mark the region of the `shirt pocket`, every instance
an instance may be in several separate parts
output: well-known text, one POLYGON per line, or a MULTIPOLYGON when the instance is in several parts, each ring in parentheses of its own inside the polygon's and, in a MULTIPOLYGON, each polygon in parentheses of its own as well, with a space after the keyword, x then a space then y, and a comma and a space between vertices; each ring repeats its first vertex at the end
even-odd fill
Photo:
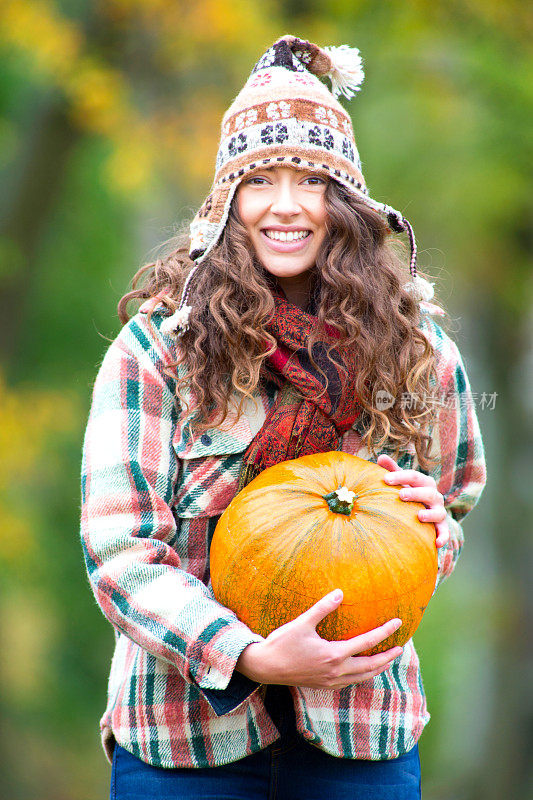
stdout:
POLYGON ((174 511, 179 518, 212 517, 222 513, 237 493, 238 481, 243 455, 255 434, 248 419, 243 416, 239 422, 228 430, 211 429, 198 436, 191 434, 189 424, 178 426, 173 444, 180 464, 180 469, 175 492, 174 511))

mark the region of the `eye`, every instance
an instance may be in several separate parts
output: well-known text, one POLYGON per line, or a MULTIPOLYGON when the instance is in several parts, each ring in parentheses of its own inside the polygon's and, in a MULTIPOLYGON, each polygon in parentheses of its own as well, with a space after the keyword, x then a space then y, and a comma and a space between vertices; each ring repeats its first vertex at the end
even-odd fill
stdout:
POLYGON ((324 185, 328 182, 322 176, 318 175, 309 175, 304 179, 303 183, 309 182, 311 186, 312 185, 324 185))
POLYGON ((260 176, 254 176, 245 181, 246 184, 253 185, 263 185, 268 184, 268 180, 264 177, 260 176))

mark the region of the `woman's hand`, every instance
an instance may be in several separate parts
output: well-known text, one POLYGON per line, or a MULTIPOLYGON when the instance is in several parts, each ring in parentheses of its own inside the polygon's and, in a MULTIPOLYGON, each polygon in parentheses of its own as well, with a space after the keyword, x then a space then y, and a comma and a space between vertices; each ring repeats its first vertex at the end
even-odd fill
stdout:
POLYGON ((318 623, 339 606, 343 597, 342 590, 334 590, 297 618, 275 630, 262 642, 252 643, 244 649, 236 664, 236 669, 253 680, 266 684, 292 685, 320 689, 338 689, 370 679, 387 669, 393 660, 401 654, 402 648, 397 646, 373 656, 359 656, 358 653, 369 649, 385 639, 400 627, 401 621, 394 618, 378 628, 345 641, 328 642, 320 637, 315 630, 318 623))
POLYGON ((391 471, 391 474, 384 476, 384 481, 390 485, 401 484, 407 488, 400 490, 400 499, 424 503, 428 508, 418 511, 418 518, 423 522, 431 522, 435 525, 437 534, 436 541, 436 546, 441 547, 448 542, 450 534, 447 522, 443 495, 438 492, 435 479, 416 470, 402 470, 390 456, 383 454, 377 458, 378 465, 391 471))

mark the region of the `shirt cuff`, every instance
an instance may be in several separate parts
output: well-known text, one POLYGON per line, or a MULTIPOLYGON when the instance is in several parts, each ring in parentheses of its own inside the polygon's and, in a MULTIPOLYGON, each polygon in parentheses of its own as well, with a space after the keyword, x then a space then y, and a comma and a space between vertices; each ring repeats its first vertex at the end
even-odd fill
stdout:
POLYGON ((246 700, 258 689, 260 685, 243 674, 235 670, 227 687, 221 690, 213 689, 200 689, 203 695, 209 703, 217 716, 221 716, 234 710, 246 700))
POLYGON ((248 698, 260 685, 235 669, 236 664, 243 650, 250 644, 263 641, 263 637, 254 633, 244 625, 238 622, 226 626, 221 629, 209 648, 210 652, 203 651, 199 656, 197 669, 191 672, 191 676, 199 689, 218 716, 228 713, 236 708, 248 698))

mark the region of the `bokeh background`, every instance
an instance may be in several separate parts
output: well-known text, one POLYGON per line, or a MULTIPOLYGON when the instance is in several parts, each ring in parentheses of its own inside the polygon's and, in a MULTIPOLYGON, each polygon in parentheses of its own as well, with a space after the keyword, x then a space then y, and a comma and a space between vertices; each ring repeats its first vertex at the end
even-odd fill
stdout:
POLYGON ((370 194, 402 210, 414 225, 420 247, 420 265, 431 274, 452 318, 451 334, 464 354, 487 450, 489 481, 481 502, 464 523, 467 543, 455 575, 438 591, 416 636, 432 718, 421 740, 425 800, 495 800, 533 797, 532 621, 533 613, 531 525, 533 498, 531 461, 533 329, 531 134, 533 21, 526 4, 518 0, 381 2, 358 0, 231 0, 0 0, 0 352, 0 621, 0 794, 5 799, 88 800, 107 797, 110 770, 99 745, 98 720, 104 706, 113 635, 88 589, 78 537, 80 449, 93 380, 108 343, 120 329, 115 306, 137 268, 192 215, 208 191, 213 173, 220 118, 260 54, 281 34, 291 32, 322 44, 350 44, 361 49, 367 80, 350 107, 370 194))

